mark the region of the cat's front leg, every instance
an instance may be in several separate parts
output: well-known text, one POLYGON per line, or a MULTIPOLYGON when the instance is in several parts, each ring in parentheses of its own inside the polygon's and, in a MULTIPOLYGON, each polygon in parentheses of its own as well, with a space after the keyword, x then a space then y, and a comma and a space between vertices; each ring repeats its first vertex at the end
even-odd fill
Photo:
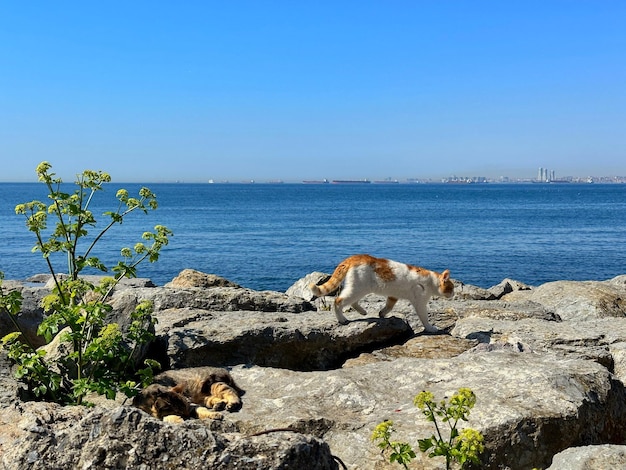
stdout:
POLYGON ((368 314, 368 312, 357 303, 359 302, 354 302, 351 306, 352 308, 360 314, 364 316, 368 314))
POLYGON ((424 327, 425 332, 430 333, 438 333, 440 330, 429 322, 428 315, 427 304, 423 304, 418 302, 412 302, 416 312, 418 316, 424 327))

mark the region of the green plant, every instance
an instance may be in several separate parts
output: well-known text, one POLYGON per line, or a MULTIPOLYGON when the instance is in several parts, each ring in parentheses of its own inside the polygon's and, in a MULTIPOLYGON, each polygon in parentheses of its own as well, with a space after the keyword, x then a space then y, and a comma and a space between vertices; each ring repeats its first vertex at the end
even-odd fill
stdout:
POLYGON ((428 420, 434 423, 436 431, 430 438, 418 440, 420 451, 427 452, 432 449, 428 457, 446 456, 446 468, 450 469, 450 463, 453 459, 463 466, 467 462, 479 463, 478 455, 484 450, 482 433, 468 427, 458 432, 457 425, 460 420, 467 421, 467 417, 477 401, 475 395, 469 388, 460 388, 457 393, 452 396, 448 402, 444 400, 437 404, 432 393, 424 391, 417 395, 414 400, 414 404, 421 410, 428 420), (443 423, 447 423, 449 428, 449 439, 444 439, 436 417, 440 417, 443 423))
MULTIPOLYGON (((429 452, 428 457, 442 456, 446 458, 446 469, 450 470, 452 461, 458 462, 462 468, 469 462, 479 463, 479 456, 484 450, 482 433, 470 428, 465 428, 460 431, 456 428, 460 420, 467 421, 468 416, 476 401, 474 393, 468 388, 460 388, 447 403, 444 399, 439 403, 435 402, 434 395, 430 392, 424 391, 417 395, 414 400, 415 406, 420 409, 428 420, 434 423, 435 432, 430 438, 417 440, 421 452, 429 452), (449 430, 449 437, 445 438, 442 432, 438 418, 444 423, 447 423, 449 430)), ((390 462, 397 462, 406 468, 411 459, 415 457, 413 450, 408 443, 391 441, 391 435, 393 431, 393 422, 385 421, 377 426, 372 435, 372 440, 377 442, 382 452, 390 450, 390 462)))
POLYGON ((389 458, 391 463, 396 462, 408 470, 407 464, 416 456, 416 454, 408 443, 395 441, 391 441, 391 437, 393 430, 393 421, 387 420, 377 425, 371 437, 373 441, 378 441, 378 446, 381 450, 381 452, 390 451, 390 456, 389 458))
POLYGON ((112 267, 113 276, 104 278, 99 285, 94 285, 80 276, 84 269, 91 268, 104 272, 109 270, 92 252, 99 240, 116 224, 121 224, 127 215, 137 210, 146 213, 157 208, 156 196, 147 188, 140 189, 138 198, 130 197, 125 189, 117 191, 118 210, 104 213, 110 220, 88 245, 81 255, 78 251, 88 234, 88 228, 96 227, 96 219, 88 208, 95 193, 103 189, 103 184, 111 181, 108 173, 86 170, 76 178, 77 189, 71 194, 64 192, 61 179, 56 178, 49 163, 43 161, 36 170, 40 180, 47 186, 50 204, 34 201, 16 206, 16 213, 25 216, 28 229, 34 233, 37 241, 33 249, 42 253, 54 281, 54 289, 41 301, 46 315, 37 330, 49 343, 58 334, 61 342, 69 344, 69 350, 56 359, 47 361, 45 350, 35 348, 24 335, 18 320, 22 300, 19 292, 5 293, 2 289, 0 275, 0 311, 8 314, 17 331, 4 337, 1 342, 17 365, 16 374, 36 397, 67 403, 81 404, 86 394, 96 392, 112 398, 120 391, 129 396, 136 394, 139 388, 151 381, 153 368, 160 366, 155 361, 147 360, 142 368, 136 363, 138 348, 152 340, 155 320, 152 314, 152 304, 145 302, 140 304, 131 315, 130 324, 123 332, 116 323, 107 323, 106 318, 112 307, 105 302, 123 277, 136 277, 137 266, 144 261, 154 262, 158 260, 161 248, 168 244, 172 231, 158 224, 153 231, 142 234, 143 241, 121 251, 122 260, 112 267), (51 257, 55 253, 64 253, 67 257, 67 275, 62 275, 56 270, 51 257), (56 218, 56 224, 48 239, 44 239, 49 216, 56 218))

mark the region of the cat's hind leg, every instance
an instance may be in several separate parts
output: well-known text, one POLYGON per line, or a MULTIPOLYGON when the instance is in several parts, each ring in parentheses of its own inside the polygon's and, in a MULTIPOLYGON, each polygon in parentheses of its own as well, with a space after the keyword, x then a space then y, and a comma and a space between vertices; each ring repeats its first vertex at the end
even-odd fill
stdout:
POLYGON ((392 310, 396 303, 398 299, 393 297, 388 297, 386 303, 386 304, 379 312, 379 317, 381 318, 385 318, 388 313, 392 310))
POLYGON ((346 287, 335 297, 334 308, 335 315, 340 324, 344 325, 349 322, 343 314, 343 310, 347 305, 354 306, 356 303, 358 308, 354 308, 361 314, 366 314, 367 312, 358 305, 358 301, 363 297, 364 293, 350 287, 346 287))
POLYGON ((347 324, 348 322, 347 318, 343 315, 343 299, 339 296, 338 295, 335 299, 334 304, 334 312, 339 323, 343 325, 347 324))

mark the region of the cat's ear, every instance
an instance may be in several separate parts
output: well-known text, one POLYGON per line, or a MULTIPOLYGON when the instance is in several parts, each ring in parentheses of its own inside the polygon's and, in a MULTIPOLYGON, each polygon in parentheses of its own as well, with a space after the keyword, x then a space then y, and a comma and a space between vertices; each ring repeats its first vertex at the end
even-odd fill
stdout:
POLYGON ((447 269, 441 274, 441 278, 443 281, 447 281, 450 277, 450 273, 449 269, 447 269))

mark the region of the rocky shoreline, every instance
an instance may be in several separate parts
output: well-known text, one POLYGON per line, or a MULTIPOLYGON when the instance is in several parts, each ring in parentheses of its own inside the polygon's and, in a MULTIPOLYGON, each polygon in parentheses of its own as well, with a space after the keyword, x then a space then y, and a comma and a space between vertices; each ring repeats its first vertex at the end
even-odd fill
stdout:
MULTIPOLYGON (((385 301, 372 295, 361 304, 372 314, 366 317, 348 311, 352 322, 342 327, 328 309, 333 299, 312 299, 305 286, 326 274, 316 272, 297 282, 285 293, 250 290, 213 275, 186 270, 165 286, 154 286, 148 279, 135 279, 118 286, 111 301, 120 322, 139 301, 152 300, 158 320, 157 338, 147 353, 168 368, 226 366, 246 392, 240 412, 226 414, 224 421, 188 421, 179 425, 163 423, 121 401, 99 400, 95 408, 71 407, 21 400, 5 354, 0 355, 0 469, 94 468, 331 469, 372 470, 400 468, 384 459, 369 438, 375 425, 384 420, 393 419, 397 439, 409 442, 417 449, 417 439, 431 436, 432 427, 412 404, 413 397, 422 390, 430 390, 438 397, 449 396, 461 387, 470 387, 478 397, 468 424, 485 435, 485 448, 481 469, 610 469, 626 467, 626 275, 605 281, 556 281, 532 288, 508 279, 488 290, 456 282, 455 297, 450 300, 432 299, 429 306, 431 322, 447 334, 425 335, 409 304, 400 301, 388 319, 379 319, 376 313, 385 301)), ((19 289, 24 297, 22 321, 32 332, 43 315, 37 303, 47 291, 44 275, 25 282, 5 281, 4 288, 19 289)), ((418 455, 409 468, 445 469, 445 460, 418 455)), ((10 323, 0 316, 0 335, 10 331, 10 323)))

